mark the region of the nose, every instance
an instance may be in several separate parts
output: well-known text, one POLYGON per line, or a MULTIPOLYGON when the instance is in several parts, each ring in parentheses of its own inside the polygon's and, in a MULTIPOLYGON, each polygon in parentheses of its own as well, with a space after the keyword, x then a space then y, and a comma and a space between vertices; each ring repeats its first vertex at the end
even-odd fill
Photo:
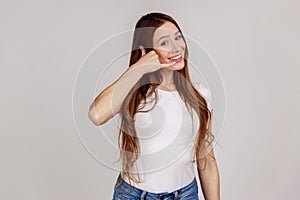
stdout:
POLYGON ((181 50, 180 46, 177 46, 173 47, 171 52, 173 53, 177 53, 181 52, 181 50))
POLYGON ((171 42, 172 52, 173 53, 178 53, 182 50, 181 49, 180 45, 176 44, 176 42, 171 42))

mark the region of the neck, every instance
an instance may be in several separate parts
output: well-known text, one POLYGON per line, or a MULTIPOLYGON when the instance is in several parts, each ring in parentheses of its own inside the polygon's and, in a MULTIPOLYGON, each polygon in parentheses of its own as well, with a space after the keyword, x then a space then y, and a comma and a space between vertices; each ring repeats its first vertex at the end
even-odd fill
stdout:
POLYGON ((173 70, 161 69, 160 72, 161 76, 162 74, 163 80, 161 84, 167 85, 174 84, 173 75, 174 70, 173 72, 173 70))

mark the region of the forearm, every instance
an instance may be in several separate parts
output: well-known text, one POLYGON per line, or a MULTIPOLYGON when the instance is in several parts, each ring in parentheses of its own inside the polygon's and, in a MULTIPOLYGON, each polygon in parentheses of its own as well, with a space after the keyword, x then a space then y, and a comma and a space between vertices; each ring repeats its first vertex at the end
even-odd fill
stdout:
POLYGON ((203 166, 198 167, 198 173, 201 185, 202 192, 205 200, 220 200, 220 180, 219 173, 217 165, 215 158, 208 156, 206 162, 206 168, 207 169, 203 170, 203 166))
POLYGON ((141 68, 132 66, 125 71, 117 80, 105 89, 98 95, 90 106, 89 114, 89 118, 93 121, 94 124, 99 125, 103 124, 111 118, 117 113, 118 113, 121 106, 124 100, 130 91, 137 82, 144 74, 141 68))

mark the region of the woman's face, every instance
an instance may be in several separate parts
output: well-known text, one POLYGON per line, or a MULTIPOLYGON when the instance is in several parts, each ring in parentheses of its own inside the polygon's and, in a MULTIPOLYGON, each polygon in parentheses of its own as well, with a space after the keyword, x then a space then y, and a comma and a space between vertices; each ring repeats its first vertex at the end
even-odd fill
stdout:
POLYGON ((166 69, 173 70, 181 70, 184 66, 184 57, 186 45, 183 39, 181 34, 177 28, 173 23, 169 22, 166 22, 155 30, 153 37, 153 48, 158 55, 161 63, 170 63, 174 61, 177 63, 166 69))

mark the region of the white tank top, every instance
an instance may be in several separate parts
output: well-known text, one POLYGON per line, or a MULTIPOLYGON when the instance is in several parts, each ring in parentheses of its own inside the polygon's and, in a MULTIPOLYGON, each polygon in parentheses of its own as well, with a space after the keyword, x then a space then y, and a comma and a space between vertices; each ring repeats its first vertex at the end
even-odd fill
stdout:
MULTIPOLYGON (((193 120, 189 113, 183 101, 177 91, 166 91, 158 89, 158 100, 157 104, 150 112, 137 112, 134 117, 134 122, 138 138, 139 136, 140 155, 132 171, 139 173, 142 183, 136 183, 132 181, 132 185, 140 189, 155 193, 166 192, 171 192, 187 185, 195 178, 194 167, 195 163, 191 162, 194 158, 194 143, 199 126, 198 117, 193 109, 193 120), (194 125, 192 125, 192 120, 194 125)), ((208 103, 208 108, 212 111, 212 97, 207 87, 200 83, 195 83, 195 88, 201 93, 208 103)), ((141 111, 149 110, 154 105, 154 101, 149 103, 154 97, 154 93, 153 96, 147 99, 147 104, 141 111)), ((128 177, 124 177, 124 180, 129 183, 128 177)))

